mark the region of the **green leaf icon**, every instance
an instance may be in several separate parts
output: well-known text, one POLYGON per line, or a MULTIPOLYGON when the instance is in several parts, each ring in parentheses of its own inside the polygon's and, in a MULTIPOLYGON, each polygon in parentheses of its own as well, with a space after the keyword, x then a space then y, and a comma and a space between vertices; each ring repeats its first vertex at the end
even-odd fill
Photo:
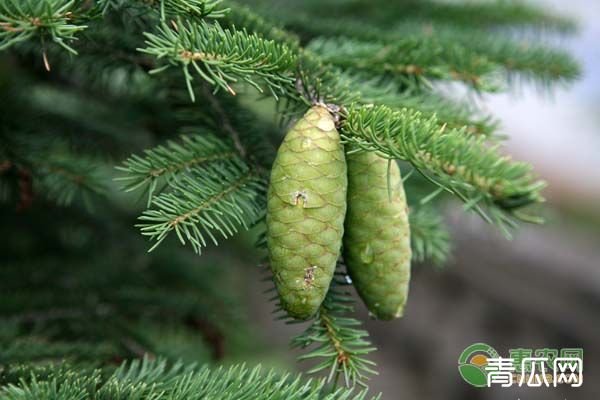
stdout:
POLYGON ((464 380, 470 384, 476 387, 483 387, 487 386, 487 376, 482 369, 474 365, 470 364, 459 365, 459 371, 464 380))

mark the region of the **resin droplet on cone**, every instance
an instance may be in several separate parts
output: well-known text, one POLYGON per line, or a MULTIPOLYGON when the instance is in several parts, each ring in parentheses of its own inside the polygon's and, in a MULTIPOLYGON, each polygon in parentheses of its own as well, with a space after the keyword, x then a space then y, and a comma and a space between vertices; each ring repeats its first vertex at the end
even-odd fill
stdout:
POLYGON ((316 313, 329 288, 340 252, 346 208, 347 172, 343 147, 332 116, 325 107, 315 106, 310 109, 287 134, 279 150, 271 172, 271 179, 268 194, 267 217, 267 241, 271 268, 283 308, 294 318, 307 319, 316 313))
POLYGON ((348 271, 357 290, 370 312, 378 318, 388 320, 402 316, 409 291, 411 253, 407 206, 399 168, 394 160, 389 165, 389 190, 388 186, 388 161, 371 152, 360 152, 347 155, 348 179, 348 210, 345 223, 344 250, 344 258, 348 271))

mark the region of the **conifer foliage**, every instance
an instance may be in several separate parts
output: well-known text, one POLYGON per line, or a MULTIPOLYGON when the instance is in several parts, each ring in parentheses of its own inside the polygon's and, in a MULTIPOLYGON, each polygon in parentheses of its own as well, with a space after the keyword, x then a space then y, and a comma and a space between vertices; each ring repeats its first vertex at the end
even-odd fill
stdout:
MULTIPOLYGON (((451 241, 441 211, 447 202, 458 201, 509 236, 520 222, 540 222, 535 208, 543 202, 542 183, 527 163, 514 161, 502 151, 501 124, 468 99, 530 83, 546 90, 575 81, 579 65, 567 54, 544 43, 540 31, 568 34, 576 28, 571 21, 516 0, 486 2, 317 0, 297 2, 270 0, 0 0, 0 210, 2 241, 0 245, 0 399, 198 399, 202 398, 363 399, 372 396, 363 390, 377 369, 368 355, 375 350, 354 311, 353 284, 373 314, 387 320, 410 311, 410 299, 405 307, 411 262, 443 265, 450 253, 451 241), (305 323, 305 331, 291 340, 318 378, 299 377, 238 365, 222 369, 209 365, 228 357, 226 349, 237 348, 243 358, 243 319, 228 255, 206 256, 205 251, 246 230, 258 237, 256 249, 265 259, 280 320, 305 323), (376 198, 359 194, 373 183, 376 198), (448 95, 448 86, 467 96, 448 95), (377 166, 362 171, 360 164, 377 166)), ((238 243, 238 251, 252 252, 238 243)))

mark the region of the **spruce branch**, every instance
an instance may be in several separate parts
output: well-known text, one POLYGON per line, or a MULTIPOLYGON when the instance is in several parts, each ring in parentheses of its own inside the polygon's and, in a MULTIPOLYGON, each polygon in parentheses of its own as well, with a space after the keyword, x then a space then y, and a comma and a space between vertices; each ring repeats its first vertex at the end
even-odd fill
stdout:
POLYGON ((84 361, 91 362, 113 358, 119 354, 118 349, 114 346, 106 344, 93 344, 82 341, 56 341, 49 343, 46 338, 33 336, 20 336, 11 339, 10 345, 6 346, 3 342, 3 351, 0 360, 3 366, 12 365, 19 365, 22 363, 43 363, 47 360, 52 359, 67 359, 73 362, 84 361))
POLYGON ((227 8, 223 9, 219 8, 219 7, 223 0, 151 0, 152 3, 158 3, 161 15, 161 19, 165 20, 166 15, 183 16, 187 16, 195 18, 222 18, 230 11, 227 8))
POLYGON ((50 155, 47 160, 34 165, 36 178, 36 186, 35 190, 43 193, 46 197, 55 201, 60 205, 69 205, 78 193, 82 196, 84 203, 91 207, 91 196, 98 195, 102 195, 106 193, 106 187, 104 178, 100 172, 98 163, 81 157, 75 157, 72 155, 50 155))
POLYGON ((23 376, 20 381, 3 387, 0 394, 4 398, 12 400, 64 400, 90 398, 99 399, 143 400, 178 400, 218 398, 224 400, 242 399, 307 400, 364 400, 368 398, 366 392, 356 392, 346 389, 339 389, 330 394, 326 392, 324 382, 310 379, 306 380, 302 376, 279 375, 273 371, 265 371, 259 366, 251 369, 243 365, 236 365, 211 369, 207 367, 186 366, 181 363, 170 365, 164 360, 160 359, 151 361, 147 358, 124 363, 110 375, 106 375, 100 370, 83 370, 64 364, 51 373, 33 373, 23 376))
POLYGON ((421 113, 408 109, 393 110, 385 106, 351 106, 342 125, 342 137, 347 143, 351 143, 364 150, 377 152, 384 157, 408 161, 425 177, 444 190, 455 195, 465 202, 465 206, 476 211, 490 223, 496 223, 508 234, 507 228, 515 226, 514 219, 531 222, 539 222, 535 218, 520 212, 519 208, 544 201, 540 193, 545 183, 537 180, 531 171, 531 166, 525 163, 511 161, 509 157, 501 156, 497 146, 486 146, 483 137, 477 137, 467 134, 464 130, 440 128, 436 117, 423 118, 421 113))
POLYGON ((304 110, 309 106, 315 103, 320 103, 336 105, 342 105, 360 101, 360 93, 352 88, 350 82, 341 78, 339 74, 339 70, 326 63, 316 54, 308 50, 303 50, 299 56, 295 82, 293 86, 286 88, 286 93, 284 97, 285 105, 285 111, 282 115, 287 116, 295 114, 304 110))
POLYGON ((157 192, 161 192, 165 185, 177 185, 176 180, 181 174, 188 173, 196 167, 211 163, 228 162, 239 157, 232 147, 221 140, 211 135, 181 135, 181 143, 168 141, 166 145, 160 145, 154 148, 144 151, 144 156, 133 155, 125 161, 121 167, 116 168, 127 175, 115 179, 126 184, 123 188, 126 192, 133 191, 142 188, 148 195, 148 207, 157 192))
POLYGON ((287 26, 294 23, 294 30, 299 30, 296 25, 300 23, 299 18, 305 18, 311 16, 324 16, 322 10, 326 8, 332 11, 328 13, 330 22, 340 21, 340 26, 350 18, 359 15, 362 20, 369 21, 376 26, 392 26, 400 20, 410 20, 428 24, 452 24, 457 26, 474 27, 481 31, 505 28, 549 30, 567 33, 573 32, 576 28, 574 21, 570 18, 554 14, 534 5, 530 5, 523 1, 455 2, 442 2, 434 0, 413 0, 398 2, 389 2, 385 0, 377 0, 366 2, 351 2, 341 3, 335 0, 307 0, 301 3, 291 4, 284 8, 277 8, 275 13, 268 1, 260 6, 260 13, 272 14, 283 20, 287 26))
POLYGON ((475 109, 471 104, 455 100, 451 100, 434 91, 401 91, 394 80, 386 80, 378 77, 374 78, 369 75, 344 72, 340 71, 341 79, 347 81, 349 86, 360 92, 360 103, 365 105, 374 104, 385 105, 393 109, 408 108, 422 113, 425 118, 436 116, 441 126, 445 125, 450 128, 466 128, 467 132, 477 135, 482 135, 489 138, 498 139, 494 134, 498 127, 498 123, 492 116, 484 114, 480 111, 475 109))
POLYGON ((431 207, 426 206, 422 206, 411 210, 409 214, 409 219, 411 231, 411 237, 412 259, 416 262, 422 262, 429 260, 436 266, 441 267, 448 259, 451 251, 450 236, 446 226, 441 215, 431 207))
POLYGON ((365 42, 347 38, 340 37, 325 39, 317 39, 311 42, 308 48, 321 56, 324 61, 339 66, 344 69, 352 69, 379 75, 389 74, 398 78, 404 86, 424 85, 430 85, 429 79, 454 80, 462 81, 482 90, 493 90, 490 84, 485 82, 484 77, 496 69, 497 65, 491 62, 484 57, 464 47, 457 44, 442 46, 435 37, 407 37, 388 43, 365 42))
POLYGON ((297 55, 297 64, 295 68, 295 77, 294 84, 283 87, 285 92, 281 99, 285 102, 283 115, 284 119, 292 115, 316 102, 336 104, 348 103, 357 100, 357 93, 351 90, 348 84, 339 78, 339 73, 320 59, 318 55, 306 49, 301 47, 299 38, 292 31, 286 30, 272 20, 264 17, 250 9, 233 1, 226 1, 232 8, 232 12, 227 16, 226 21, 233 25, 243 26, 258 35, 284 44, 297 55))
POLYGON ((143 234, 156 242, 149 251, 156 248, 173 230, 183 245, 188 241, 198 254, 207 244, 207 239, 218 245, 216 235, 225 238, 233 236, 241 226, 246 229, 260 216, 262 209, 259 200, 260 195, 264 190, 264 182, 242 162, 238 160, 231 160, 227 165, 209 165, 203 168, 195 168, 190 175, 185 175, 171 184, 171 191, 154 197, 152 201, 153 208, 146 210, 138 219, 143 222, 137 225, 143 234))
POLYGON ((348 285, 347 278, 344 274, 336 273, 326 297, 317 314, 311 323, 303 333, 293 338, 291 343, 293 347, 304 349, 310 348, 308 352, 298 357, 299 361, 318 360, 317 364, 310 369, 308 373, 328 372, 327 381, 335 386, 341 376, 346 387, 352 387, 358 384, 367 388, 368 375, 378 374, 374 368, 376 364, 364 356, 376 350, 366 338, 369 336, 368 332, 360 328, 361 321, 346 315, 354 311, 353 300, 349 292, 342 288, 348 285))
POLYGON ((396 27, 390 36, 390 40, 406 36, 427 37, 436 37, 441 46, 448 48, 458 45, 466 48, 482 56, 500 67, 497 72, 506 72, 508 83, 514 83, 510 80, 518 77, 548 86, 557 83, 571 83, 577 79, 581 72, 577 63, 566 51, 544 44, 543 40, 533 40, 527 36, 521 37, 515 37, 500 35, 495 32, 483 32, 472 27, 463 27, 451 25, 432 25, 426 26, 412 22, 404 22, 396 27))
POLYGON ((18 142, 13 149, 12 154, 0 154, 4 161, 0 165, 0 176, 5 174, 10 176, 11 180, 16 181, 16 185, 8 185, 6 189, 16 186, 19 198, 18 209, 24 209, 31 205, 33 198, 39 196, 63 206, 69 206, 76 197, 80 196, 86 206, 91 207, 93 197, 101 196, 106 193, 105 177, 102 172, 103 163, 93 157, 77 154, 67 149, 68 144, 61 140, 47 141, 34 136, 27 132, 19 132, 18 142))
POLYGON ((100 5, 105 12, 109 9, 121 10, 125 7, 134 7, 137 5, 145 7, 150 7, 159 11, 161 20, 165 20, 167 16, 198 18, 223 18, 230 10, 227 8, 219 8, 224 0, 138 0, 133 2, 129 0, 99 0, 100 5))
POLYGON ((581 74, 580 68, 576 61, 564 51, 522 41, 512 41, 499 39, 489 35, 483 35, 476 40, 468 39, 473 37, 474 32, 464 32, 459 39, 475 51, 486 56, 490 60, 503 66, 509 84, 520 78, 542 84, 545 88, 557 83, 568 84, 574 82, 581 74))
MULTIPOLYGON (((81 14, 86 13, 84 1, 80 0, 28 0, 24 1, 6 0, 0 0, 0 51, 19 43, 26 41, 35 36, 40 36, 43 40, 48 37, 70 53, 77 54, 76 50, 66 43, 77 39, 76 34, 88 27, 79 22, 85 19, 81 14)), ((49 68, 45 57, 46 67, 49 68)))
POLYGON ((255 33, 265 38, 284 44, 293 50, 298 50, 300 46, 299 38, 291 32, 284 29, 272 21, 255 12, 249 7, 234 1, 227 1, 226 4, 230 5, 231 9, 224 20, 232 26, 242 26, 250 32, 255 33))
POLYGON ((317 46, 322 41, 344 41, 340 38, 351 38, 364 48, 354 48, 351 41, 346 43, 348 47, 342 52, 332 43, 333 52, 331 56, 334 61, 338 50, 344 57, 339 61, 347 66, 357 63, 364 68, 359 59, 351 59, 352 52, 376 51, 369 44, 385 47, 385 51, 375 54, 380 56, 385 55, 392 62, 383 65, 365 66, 374 69, 408 73, 411 78, 408 82, 423 81, 426 77, 422 76, 425 68, 404 61, 418 61, 419 51, 399 54, 392 59, 393 49, 411 50, 411 42, 417 49, 423 49, 425 55, 420 61, 430 68, 430 73, 442 74, 450 74, 450 79, 458 79, 468 82, 477 81, 478 74, 482 72, 495 72, 494 76, 486 77, 488 89, 497 89, 499 83, 507 78, 496 73, 501 72, 508 72, 508 83, 514 83, 514 77, 524 77, 535 82, 540 82, 547 86, 554 83, 571 83, 581 74, 577 63, 565 52, 544 44, 535 44, 494 31, 486 31, 471 25, 459 26, 439 22, 434 24, 417 20, 406 20, 387 29, 381 28, 382 24, 377 25, 352 16, 336 16, 312 15, 302 11, 285 10, 282 16, 288 27, 315 41, 308 46, 317 46), (478 65, 481 60, 485 65, 478 65))
MULTIPOLYGON (((562 32, 571 32, 577 27, 572 19, 554 14, 534 5, 530 5, 523 1, 502 1, 480 2, 447 3, 429 0, 424 1, 414 0, 402 3, 400 7, 395 7, 391 10, 390 4, 382 0, 378 0, 379 5, 385 5, 377 10, 383 18, 390 18, 394 13, 399 13, 405 18, 426 21, 434 21, 471 27, 475 25, 480 28, 501 27, 534 28, 556 30, 562 32)), ((377 7, 371 4, 371 8, 377 7)))
POLYGON ((203 21, 198 23, 190 22, 184 23, 180 21, 171 27, 163 23, 159 28, 157 34, 145 33, 147 47, 138 51, 152 55, 159 59, 166 58, 169 63, 150 72, 159 73, 170 66, 178 66, 182 68, 186 84, 193 101, 195 97, 192 84, 194 71, 202 79, 215 86, 215 90, 224 89, 235 96, 235 92, 231 85, 238 82, 244 82, 263 92, 261 84, 265 85, 274 96, 293 81, 289 71, 295 64, 296 57, 287 47, 270 40, 265 40, 254 34, 248 34, 245 30, 223 29, 218 23, 210 24, 203 21))

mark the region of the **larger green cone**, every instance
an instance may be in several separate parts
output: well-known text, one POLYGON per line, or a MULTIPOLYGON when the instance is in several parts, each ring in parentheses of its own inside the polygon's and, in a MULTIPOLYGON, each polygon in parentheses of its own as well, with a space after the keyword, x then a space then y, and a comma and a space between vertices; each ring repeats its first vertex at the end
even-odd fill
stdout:
POLYGON ((272 169, 268 195, 267 218, 267 240, 271 268, 283 308, 294 318, 307 319, 316 313, 329 288, 340 252, 346 208, 347 173, 344 151, 331 114, 323 107, 315 106, 306 113, 287 134, 279 150, 272 169))
POLYGON ((398 166, 394 160, 389 165, 389 190, 388 186, 388 161, 370 152, 347 154, 348 180, 348 211, 345 222, 344 257, 349 273, 357 290, 370 312, 380 319, 388 320, 402 316, 407 298, 410 278, 410 262, 411 258, 410 237, 406 199, 398 166))

